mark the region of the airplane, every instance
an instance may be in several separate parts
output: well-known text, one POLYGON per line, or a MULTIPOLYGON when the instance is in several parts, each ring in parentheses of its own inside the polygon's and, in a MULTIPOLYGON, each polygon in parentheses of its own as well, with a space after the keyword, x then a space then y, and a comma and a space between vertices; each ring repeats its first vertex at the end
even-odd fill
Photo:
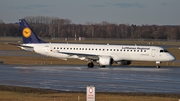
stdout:
POLYGON ((114 63, 116 63, 119 65, 129 65, 134 61, 152 61, 156 63, 156 67, 160 69, 160 63, 166 61, 174 61, 175 57, 169 52, 165 49, 161 47, 157 46, 148 46, 128 45, 116 45, 102 44, 86 44, 60 43, 56 43, 46 42, 39 38, 38 37, 30 26, 25 19, 19 19, 20 29, 22 33, 23 44, 20 44, 20 48, 27 51, 32 51, 39 54, 51 57, 53 57, 65 60, 70 59, 70 58, 84 60, 88 61, 87 66, 89 68, 93 68, 94 66, 94 62, 98 63, 100 67, 104 68, 106 66, 110 66, 114 63))

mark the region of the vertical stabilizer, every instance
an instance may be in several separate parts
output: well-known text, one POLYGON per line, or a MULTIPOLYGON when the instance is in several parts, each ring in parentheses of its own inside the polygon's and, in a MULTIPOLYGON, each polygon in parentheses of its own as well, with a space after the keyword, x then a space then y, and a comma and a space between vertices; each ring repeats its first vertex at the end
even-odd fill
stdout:
POLYGON ((35 33, 26 21, 25 19, 19 19, 20 28, 21 34, 22 32, 23 43, 45 43, 43 40, 39 39, 35 33))

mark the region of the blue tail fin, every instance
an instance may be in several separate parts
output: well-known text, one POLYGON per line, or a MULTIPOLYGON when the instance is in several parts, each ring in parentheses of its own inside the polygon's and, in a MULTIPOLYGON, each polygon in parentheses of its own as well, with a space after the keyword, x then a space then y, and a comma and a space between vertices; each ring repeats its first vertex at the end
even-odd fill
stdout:
POLYGON ((39 39, 35 33, 26 21, 25 19, 19 19, 20 29, 22 34, 23 42, 24 43, 45 43, 43 40, 39 39))

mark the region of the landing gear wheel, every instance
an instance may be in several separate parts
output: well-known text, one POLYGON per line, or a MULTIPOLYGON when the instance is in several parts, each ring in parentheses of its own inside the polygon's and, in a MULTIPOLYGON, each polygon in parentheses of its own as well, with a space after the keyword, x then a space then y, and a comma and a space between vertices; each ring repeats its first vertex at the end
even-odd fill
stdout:
POLYGON ((103 66, 100 65, 101 68, 105 68, 107 66, 101 65, 103 66))
POLYGON ((161 62, 160 61, 156 61, 156 68, 160 69, 158 68, 160 68, 160 64, 161 62))
POLYGON ((155 65, 157 66, 155 67, 159 69, 161 67, 159 65, 155 65))
POLYGON ((93 62, 90 62, 87 64, 88 68, 93 68, 94 66, 93 62))

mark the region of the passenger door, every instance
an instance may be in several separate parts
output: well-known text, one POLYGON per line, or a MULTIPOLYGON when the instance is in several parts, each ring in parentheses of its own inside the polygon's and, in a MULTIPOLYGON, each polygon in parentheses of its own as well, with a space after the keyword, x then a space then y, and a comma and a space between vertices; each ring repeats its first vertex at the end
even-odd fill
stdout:
POLYGON ((156 53, 155 55, 156 51, 156 49, 152 49, 151 52, 151 56, 154 57, 155 57, 156 53))

